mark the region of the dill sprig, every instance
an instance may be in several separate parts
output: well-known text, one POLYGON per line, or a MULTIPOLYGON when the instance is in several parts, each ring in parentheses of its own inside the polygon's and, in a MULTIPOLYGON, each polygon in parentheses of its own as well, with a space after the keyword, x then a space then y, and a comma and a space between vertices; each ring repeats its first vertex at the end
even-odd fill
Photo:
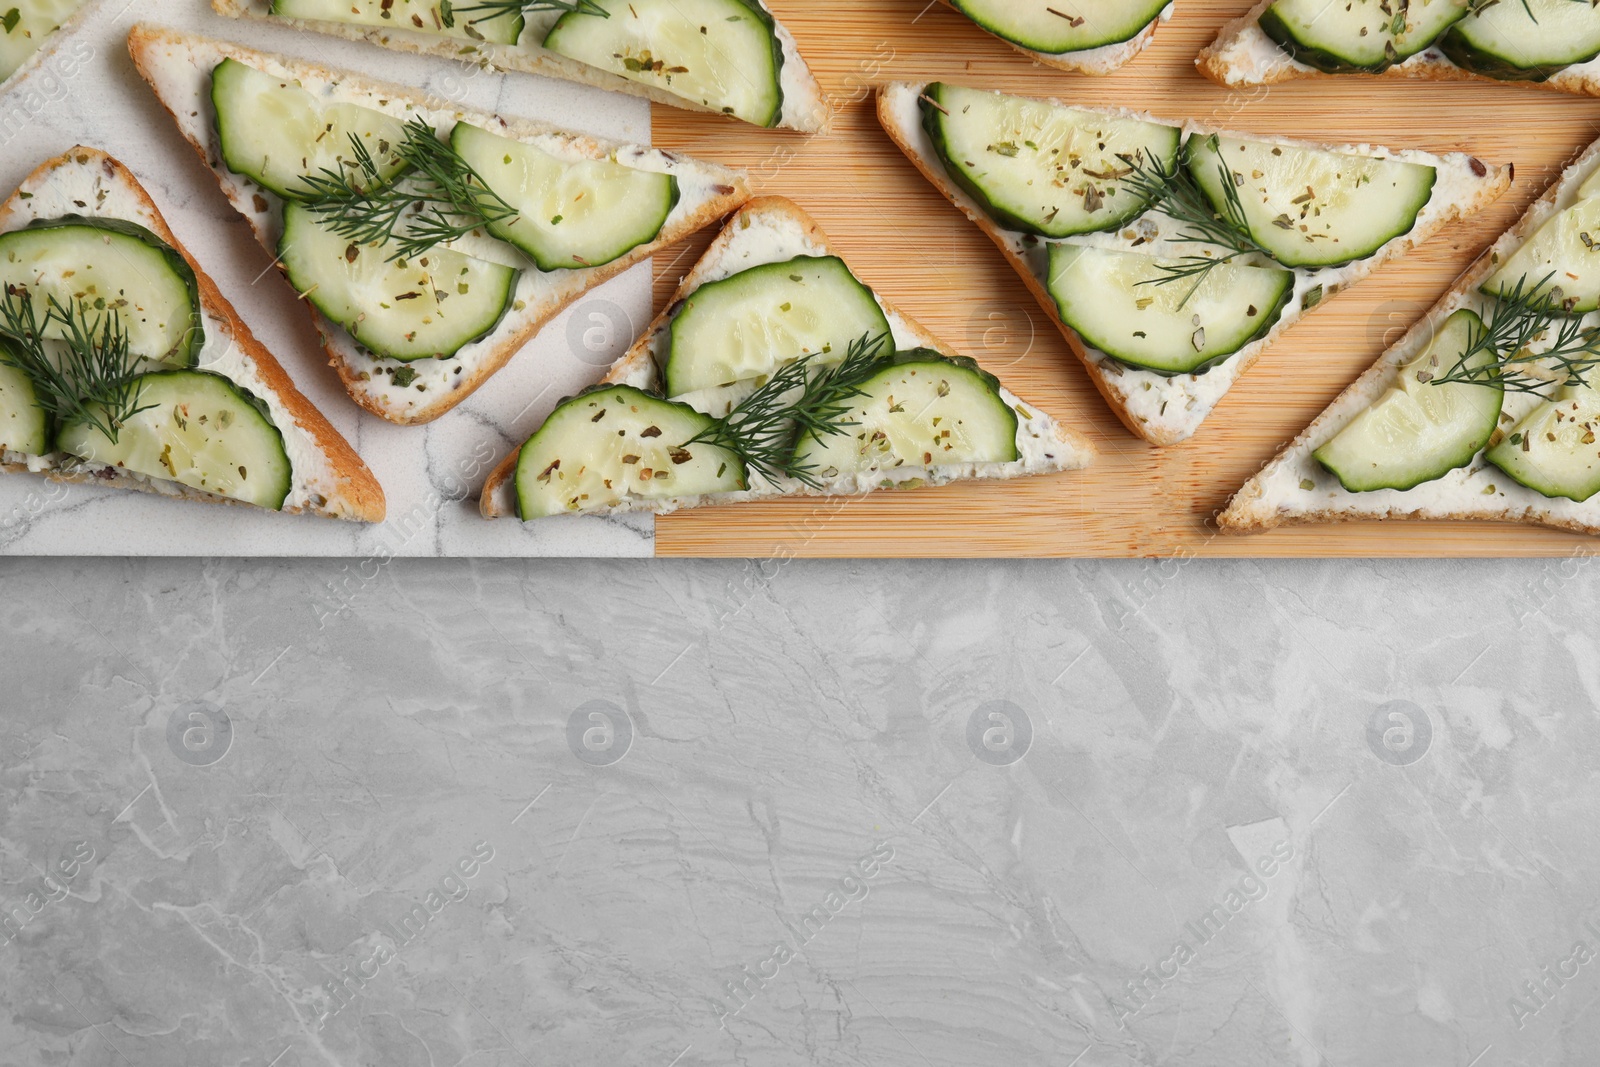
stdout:
POLYGON ((787 475, 812 488, 822 488, 812 464, 796 464, 794 452, 798 439, 805 432, 821 438, 841 433, 858 423, 845 417, 853 410, 850 401, 864 393, 864 383, 891 363, 895 354, 888 334, 866 335, 850 343, 845 358, 812 376, 809 372, 813 356, 802 357, 780 368, 771 379, 685 444, 705 442, 728 449, 770 482, 787 475))
POLYGON ((383 243, 393 235, 404 213, 415 201, 401 197, 379 198, 386 180, 367 148, 355 134, 349 136, 354 173, 323 166, 316 174, 303 176, 300 189, 290 190, 290 197, 332 224, 336 231, 361 243, 383 243))
POLYGON ((1450 370, 1431 379, 1432 384, 1460 383, 1502 387, 1515 392, 1543 393, 1555 382, 1585 385, 1587 376, 1600 362, 1600 326, 1584 325, 1582 316, 1573 314, 1559 287, 1549 287, 1556 273, 1552 272, 1530 286, 1524 274, 1511 289, 1492 296, 1487 321, 1473 330, 1468 346, 1450 370), (1493 361, 1476 367, 1465 365, 1479 353, 1490 353, 1493 361), (1532 351, 1534 344, 1541 344, 1540 351, 1532 351), (1531 373, 1536 367, 1548 373, 1531 373))
MULTIPOLYGON (((1223 211, 1219 213, 1188 169, 1178 162, 1170 173, 1147 150, 1134 157, 1120 156, 1131 170, 1121 181, 1123 186, 1151 208, 1160 211, 1181 225, 1177 236, 1170 238, 1174 243, 1214 245, 1230 250, 1219 257, 1197 254, 1182 257, 1174 262, 1157 265, 1163 276, 1136 283, 1162 285, 1192 278, 1194 282, 1178 305, 1185 306, 1212 269, 1245 255, 1258 254, 1270 258, 1270 254, 1249 236, 1248 223, 1233 174, 1220 158, 1217 164, 1224 201, 1223 211)), ((1211 136, 1212 149, 1217 150, 1216 135, 1211 136)))
MULTIPOLYGON (((1468 0, 1466 5, 1469 15, 1475 16, 1498 4, 1501 0, 1468 0)), ((1529 0, 1520 0, 1521 5, 1528 16, 1536 25, 1540 22, 1532 10, 1529 0)), ((1593 7, 1592 0, 1583 0, 1583 2, 1590 2, 1593 7)))
POLYGON ((466 236, 482 226, 513 218, 519 213, 491 189, 479 174, 420 117, 406 123, 404 137, 395 154, 407 167, 394 181, 388 181, 364 144, 355 134, 349 135, 352 158, 345 169, 321 168, 317 174, 301 178, 303 188, 291 191, 291 197, 317 215, 332 231, 359 244, 395 246, 389 261, 416 258, 439 245, 466 236))
POLYGON ((593 15, 609 18, 609 12, 594 0, 484 0, 467 6, 455 7, 450 0, 441 0, 439 11, 441 20, 446 28, 454 27, 457 15, 466 15, 477 12, 487 12, 466 20, 468 25, 523 13, 557 11, 593 15))
POLYGON ((24 286, 9 285, 0 301, 0 335, 11 343, 0 347, 0 362, 21 371, 32 384, 37 405, 57 423, 78 422, 89 424, 115 444, 119 429, 136 414, 155 405, 139 405, 142 387, 132 369, 128 334, 115 308, 96 315, 80 300, 64 306, 51 294, 42 321, 34 302, 24 286), (46 340, 52 323, 59 323, 63 330, 59 345, 50 346, 46 340))
POLYGON ((716 420, 685 443, 705 442, 727 449, 739 456, 746 466, 773 482, 785 473, 792 457, 796 434, 787 399, 808 384, 808 371, 812 356, 807 356, 790 363, 776 372, 771 379, 746 397, 726 415, 716 420))

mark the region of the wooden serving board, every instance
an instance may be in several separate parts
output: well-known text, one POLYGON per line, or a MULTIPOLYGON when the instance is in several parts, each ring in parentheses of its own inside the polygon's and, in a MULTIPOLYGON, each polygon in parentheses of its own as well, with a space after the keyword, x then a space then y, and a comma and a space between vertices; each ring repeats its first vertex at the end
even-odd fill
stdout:
MULTIPOLYGON (((1210 520, 1237 488, 1378 356, 1543 189, 1564 164, 1600 132, 1600 100, 1494 83, 1355 78, 1305 80, 1268 88, 1227 90, 1197 74, 1192 59, 1224 22, 1247 11, 1252 0, 1177 0, 1177 11, 1142 55, 1111 77, 1093 78, 1040 67, 941 4, 928 0, 773 0, 819 79, 840 104, 830 133, 811 139, 654 107, 654 143, 751 170, 759 191, 790 196, 814 215, 864 281, 961 352, 975 357, 1023 397, 1089 434, 1102 454, 1089 470, 1050 476, 869 495, 844 501, 808 499, 708 508, 666 516, 655 525, 657 554, 745 556, 1540 556, 1588 551, 1594 539, 1517 525, 1455 522, 1371 522, 1285 529, 1254 536, 1220 535, 1210 520), (921 177, 881 131, 872 109, 872 83, 898 79, 951 81, 1102 106, 1129 106, 1173 121, 1190 118, 1235 130, 1473 154, 1517 167, 1512 191, 1477 218, 1452 225, 1419 249, 1332 300, 1285 334, 1225 398, 1194 439, 1160 450, 1135 439, 1111 414, 1058 331, 987 238, 921 177)), ((709 232, 674 255, 657 257, 657 307, 712 237, 709 232)))

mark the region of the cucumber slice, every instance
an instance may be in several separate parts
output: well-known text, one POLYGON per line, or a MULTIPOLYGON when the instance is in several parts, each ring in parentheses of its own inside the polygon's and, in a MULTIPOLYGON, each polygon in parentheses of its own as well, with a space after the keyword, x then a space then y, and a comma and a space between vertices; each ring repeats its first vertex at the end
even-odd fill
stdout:
POLYGON ((234 172, 250 178, 272 192, 285 197, 304 188, 302 178, 326 170, 338 172, 354 166, 349 142, 352 135, 360 140, 387 181, 406 166, 397 151, 404 138, 404 124, 398 119, 374 110, 347 103, 324 103, 297 85, 228 58, 213 68, 211 94, 224 164, 234 172))
POLYGON ((1483 293, 1500 296, 1509 295, 1521 283, 1527 295, 1533 295, 1532 288, 1549 276, 1551 282, 1542 289, 1547 294, 1551 286, 1559 287, 1563 301, 1573 313, 1584 313, 1600 307, 1600 198, 1582 199, 1548 219, 1531 237, 1515 250, 1481 287, 1483 293))
POLYGON ((1294 274, 1281 268, 1254 266, 1235 260, 1215 266, 1198 282, 1182 278, 1156 285, 1155 280, 1169 277, 1159 267, 1176 262, 1136 253, 1058 243, 1050 248, 1048 287, 1064 323, 1078 333, 1086 343, 1124 363, 1169 375, 1203 372, 1221 362, 1273 327, 1293 292, 1294 274))
POLYGON ((1146 210, 1149 201, 1130 192, 1117 180, 1128 173, 1127 158, 1159 166, 1164 174, 1175 170, 1181 131, 1175 127, 1064 107, 1019 97, 933 82, 919 101, 926 129, 945 169, 1002 226, 1051 238, 1114 229, 1146 210))
POLYGON ((1379 73, 1430 46, 1452 25, 1467 14, 1466 0, 1347 0, 1336 4, 1323 0, 1276 0, 1258 19, 1259 28, 1295 59, 1325 73, 1379 73))
POLYGON ((1569 65, 1586 62, 1600 54, 1600 10, 1584 0, 1505 0, 1483 7, 1454 25, 1439 41, 1440 50, 1456 65, 1480 74, 1504 80, 1542 81, 1569 65))
MULTIPOLYGON (((524 27, 524 17, 519 11, 488 16, 454 14, 449 26, 443 14, 441 0, 271 0, 271 13, 278 16, 412 30, 418 32, 505 45, 516 45, 524 27)), ((455 4, 457 8, 469 6, 472 0, 455 4)))
POLYGON ((577 11, 561 15, 542 42, 546 49, 637 82, 663 90, 695 104, 768 128, 781 120, 783 97, 780 81, 783 53, 771 15, 754 0, 603 0, 609 18, 577 11))
MULTIPOLYGON (((1468 464, 1491 437, 1500 413, 1503 396, 1502 386, 1459 383, 1432 385, 1431 378, 1442 376, 1463 363, 1462 356, 1485 326, 1474 312, 1463 308, 1448 317, 1430 344, 1400 369, 1396 383, 1313 455, 1350 493, 1386 489, 1406 490, 1468 464)), ((1493 364, 1494 354, 1482 350, 1472 355, 1465 365, 1475 368, 1493 364)))
POLYGON ((1229 213, 1221 164, 1227 164, 1250 237, 1280 263, 1290 267, 1335 267, 1371 255, 1389 241, 1409 232, 1431 197, 1437 171, 1430 166, 1224 137, 1191 137, 1184 145, 1185 164, 1217 211, 1226 217, 1229 213))
POLYGON ((668 401, 628 385, 598 386, 561 402, 520 451, 515 478, 519 515, 523 520, 608 507, 627 499, 652 500, 738 491, 746 487, 746 468, 734 452, 708 443, 685 444, 714 421, 685 404, 668 401))
POLYGON ((87 0, 12 0, 4 9, 4 20, 0 22, 0 81, 10 78, 87 0))
POLYGON ((768 376, 787 362, 809 353, 819 365, 844 359, 850 343, 866 334, 875 337, 890 333, 888 321, 870 290, 859 282, 839 258, 802 256, 788 261, 755 267, 703 286, 688 297, 670 325, 665 376, 668 395, 673 397, 734 382, 768 376))
POLYGON ((59 430, 58 448, 91 463, 119 467, 160 480, 173 481, 218 495, 279 511, 291 489, 291 466, 280 433, 258 399, 223 376, 203 371, 158 371, 135 378, 141 410, 120 427, 115 443, 87 422, 68 422, 59 430))
POLYGON ((1397 21, 1391 26, 1400 26, 1400 30, 1393 35, 1395 62, 1404 61, 1434 45, 1449 28, 1459 22, 1468 12, 1471 0, 1403 0, 1397 6, 1404 10, 1397 12, 1397 21), (1403 15, 1403 25, 1399 18, 1403 15))
POLYGON ((446 357, 494 330, 513 301, 519 271, 439 247, 413 261, 388 261, 385 246, 358 245, 322 226, 311 211, 291 201, 284 208, 284 231, 278 246, 279 259, 291 283, 304 297, 376 356, 403 361, 446 357))
POLYGON ((853 399, 844 432, 820 437, 807 431, 796 444, 793 464, 824 478, 888 470, 904 466, 929 467, 955 464, 1012 462, 1018 458, 1016 412, 1002 399, 999 382, 969 359, 953 359, 923 348, 899 354, 894 363, 862 384, 862 395, 853 399))
POLYGON ((655 239, 679 199, 678 181, 671 175, 634 169, 608 160, 563 161, 525 142, 499 136, 462 121, 452 129, 450 144, 496 194, 519 212, 513 220, 488 224, 489 232, 527 253, 543 271, 597 266, 613 261, 639 245, 655 239))
POLYGON ((1170 0, 950 0, 953 7, 996 36, 1030 50, 1051 54, 1082 51, 1129 40, 1139 33, 1162 12, 1170 0))
POLYGON ((1600 428, 1600 391, 1583 384, 1565 384, 1556 397, 1542 402, 1512 428, 1512 432, 1485 453, 1486 459, 1521 484, 1551 498, 1564 497, 1580 503, 1600 492, 1600 445, 1596 436, 1600 428))
POLYGON ((39 456, 49 453, 49 422, 44 411, 36 402, 36 394, 31 380, 22 369, 4 361, 16 358, 8 342, 0 340, 0 452, 9 451, 39 456))
MULTIPOLYGON (((197 280, 186 259, 146 228, 123 220, 69 215, 53 219, 35 220, 25 228, 0 235, 0 293, 14 288, 27 291, 37 319, 43 322, 52 298, 63 308, 73 308, 79 301, 92 313, 114 309, 128 336, 130 355, 181 366, 192 366, 205 340, 197 280)), ((58 340, 66 330, 60 322, 52 321, 44 336, 58 340)))

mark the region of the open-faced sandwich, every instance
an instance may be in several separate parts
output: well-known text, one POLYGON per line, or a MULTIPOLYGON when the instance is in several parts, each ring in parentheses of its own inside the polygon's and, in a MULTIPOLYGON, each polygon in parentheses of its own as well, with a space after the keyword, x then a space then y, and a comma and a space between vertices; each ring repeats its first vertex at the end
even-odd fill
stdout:
POLYGON ((1112 408, 1134 433, 1156 445, 1170 445, 1189 438, 1242 373, 1295 321, 1388 261, 1403 254, 1451 221, 1494 200, 1508 187, 1512 171, 1457 152, 1444 156, 1363 145, 1331 146, 1161 122, 1139 113, 1088 109, 940 83, 893 83, 880 90, 878 113, 884 128, 924 175, 989 235, 1063 332, 1112 408))
POLYGON ((981 27, 1042 64, 1064 70, 1096 75, 1109 74, 1131 60, 1148 46, 1159 23, 1171 19, 1173 0, 944 0, 981 27))
POLYGON ((1586 0, 1329 0, 1264 0, 1244 16, 1226 24, 1215 41, 1198 55, 1197 66, 1209 79, 1228 86, 1270 84, 1310 76, 1350 74, 1405 76, 1437 80, 1479 77, 1532 84, 1575 94, 1600 95, 1600 8, 1586 0))
POLYGON ((1515 520, 1600 535, 1600 338, 1600 147, 1592 144, 1539 201, 1472 266, 1430 312, 1336 399, 1302 434, 1238 492, 1218 521, 1225 531, 1253 532, 1284 524, 1396 518, 1515 520))
POLYGON ((398 50, 435 55, 461 62, 555 77, 636 95, 683 109, 726 115, 759 126, 815 132, 827 126, 828 104, 788 32, 762 0, 212 0, 214 9, 225 16, 267 19, 398 50))
POLYGON ((546 323, 577 297, 664 246, 721 217, 749 197, 743 174, 645 147, 608 143, 538 124, 425 106, 402 90, 218 41, 142 26, 130 34, 130 49, 140 70, 313 313, 333 366, 356 402, 393 423, 425 423, 454 407, 499 369, 546 323))
POLYGON ((40 166, 0 208, 0 468, 34 472, 59 480, 139 490, 168 496, 375 522, 384 518, 384 493, 361 460, 296 387, 176 240, 150 197, 125 167, 97 149, 78 147, 40 166))
POLYGON ((854 495, 880 488, 910 488, 968 478, 1003 478, 1084 467, 1094 455, 1089 441, 1020 399, 971 360, 950 354, 927 331, 891 307, 853 275, 814 222, 791 201, 770 196, 752 201, 736 214, 682 283, 670 305, 597 386, 561 402, 531 437, 490 474, 480 504, 486 517, 517 516, 527 521, 550 515, 638 510, 668 512, 678 508, 795 495, 854 495))
POLYGON ((0 86, 46 58, 57 35, 71 30, 84 15, 88 5, 99 0, 11 0, 10 4, 0 5, 0 70, 0 86))

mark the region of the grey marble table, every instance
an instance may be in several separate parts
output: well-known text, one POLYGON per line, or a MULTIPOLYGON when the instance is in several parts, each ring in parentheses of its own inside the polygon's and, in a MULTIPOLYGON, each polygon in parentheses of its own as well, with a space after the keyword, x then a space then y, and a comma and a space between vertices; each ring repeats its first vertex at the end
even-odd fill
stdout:
POLYGON ((1581 560, 1376 563, 811 564, 395 561, 368 574, 344 562, 0 560, 5 715, 0 720, 0 1064, 86 1067, 672 1065, 1421 1065, 1592 1064, 1600 1033, 1596 834, 1596 573, 1581 560))

